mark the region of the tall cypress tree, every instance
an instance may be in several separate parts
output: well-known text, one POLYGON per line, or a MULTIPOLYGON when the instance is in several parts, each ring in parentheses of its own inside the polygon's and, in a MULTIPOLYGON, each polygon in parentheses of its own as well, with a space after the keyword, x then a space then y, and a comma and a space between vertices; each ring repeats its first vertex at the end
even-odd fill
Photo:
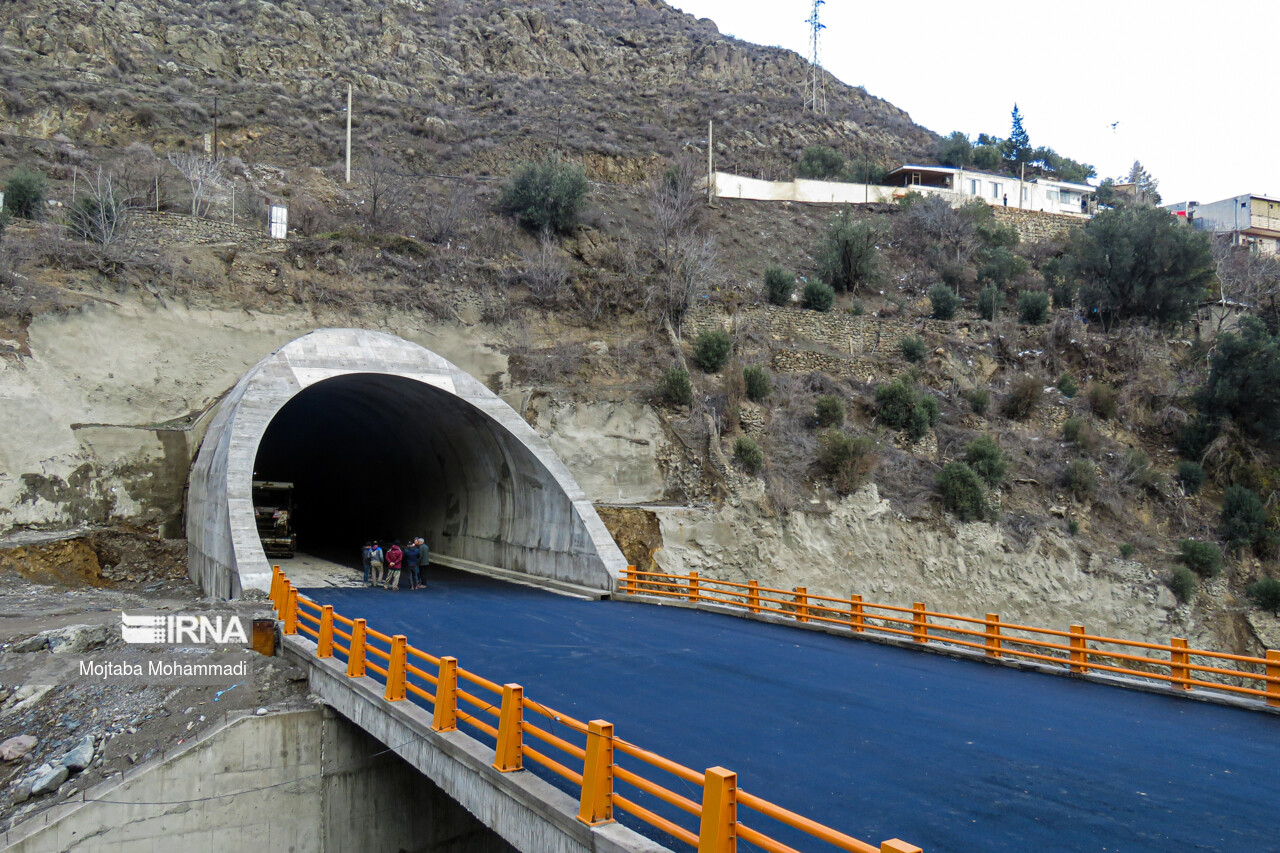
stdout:
POLYGON ((1011 113, 1012 118, 1010 135, 1004 142, 1004 153, 1011 166, 1015 167, 1029 163, 1032 155, 1029 136, 1023 125, 1023 117, 1016 102, 1011 113))

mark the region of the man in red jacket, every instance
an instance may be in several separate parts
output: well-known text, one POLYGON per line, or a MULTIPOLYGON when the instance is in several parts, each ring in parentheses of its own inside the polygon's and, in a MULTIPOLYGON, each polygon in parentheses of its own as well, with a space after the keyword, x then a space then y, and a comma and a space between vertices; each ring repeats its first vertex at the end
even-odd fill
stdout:
POLYGON ((392 590, 399 590, 400 579, 403 556, 403 552, 397 539, 387 552, 386 556, 389 569, 389 576, 386 588, 392 590))

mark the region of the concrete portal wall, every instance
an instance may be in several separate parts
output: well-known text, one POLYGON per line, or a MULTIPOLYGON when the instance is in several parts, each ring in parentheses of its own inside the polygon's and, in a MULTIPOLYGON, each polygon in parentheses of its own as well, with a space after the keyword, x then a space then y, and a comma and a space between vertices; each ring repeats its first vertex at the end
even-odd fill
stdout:
MULTIPOLYGON (((433 534, 431 543, 436 553, 609 592, 627 564, 580 487, 544 440, 513 409, 472 376, 428 350, 389 334, 353 329, 327 329, 307 334, 263 359, 238 382, 218 408, 193 466, 187 508, 190 576, 210 595, 233 598, 250 589, 269 590, 271 569, 259 542, 253 515, 251 486, 258 449, 270 423, 286 404, 308 389, 320 390, 326 381, 342 379, 343 401, 365 392, 371 402, 413 402, 413 423, 421 427, 422 458, 430 457, 431 474, 447 485, 450 499, 424 508, 414 522, 433 534), (364 389, 351 390, 353 377, 371 376, 364 389)), ((334 406, 334 417, 359 417, 375 405, 334 406)), ((377 421, 371 420, 372 441, 376 441, 377 421)))

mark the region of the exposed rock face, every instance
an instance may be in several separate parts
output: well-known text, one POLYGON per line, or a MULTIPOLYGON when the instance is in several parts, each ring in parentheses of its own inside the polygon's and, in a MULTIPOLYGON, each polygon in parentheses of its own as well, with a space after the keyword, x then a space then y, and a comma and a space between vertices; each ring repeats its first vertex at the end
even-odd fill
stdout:
MULTIPOLYGON (((0 33, 15 82, 26 68, 82 81, 64 92, 85 95, 85 109, 54 101, 30 112, 11 99, 8 117, 46 136, 90 115, 122 110, 118 127, 131 117, 101 89, 133 81, 168 87, 167 97, 138 99, 156 113, 183 115, 188 124, 206 129, 212 104, 195 92, 217 80, 233 112, 223 118, 229 144, 249 142, 290 110, 303 109, 312 121, 321 105, 330 114, 351 78, 360 92, 361 112, 400 113, 413 126, 403 146, 486 138, 533 154, 553 138, 568 150, 643 158, 654 152, 673 153, 704 138, 708 114, 722 121, 725 164, 738 169, 771 164, 788 169, 800 147, 822 141, 841 144, 884 160, 908 158, 927 150, 935 138, 896 107, 861 90, 830 80, 830 116, 813 117, 802 110, 808 63, 794 52, 756 46, 720 35, 711 21, 679 13, 658 0, 533 0, 518 7, 495 2, 326 3, 321 0, 195 4, 181 0, 21 0, 8 4, 0 33)), ((34 100, 44 98, 47 87, 22 87, 34 100)))

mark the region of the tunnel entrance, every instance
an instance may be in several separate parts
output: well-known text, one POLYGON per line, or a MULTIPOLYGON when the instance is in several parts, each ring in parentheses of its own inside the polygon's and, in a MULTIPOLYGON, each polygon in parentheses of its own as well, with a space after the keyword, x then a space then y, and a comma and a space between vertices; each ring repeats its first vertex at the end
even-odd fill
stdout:
POLYGON ((288 344, 250 370, 220 404, 192 469, 187 516, 190 574, 210 594, 235 598, 248 589, 269 589, 271 575, 254 516, 253 481, 292 483, 292 525, 300 551, 352 566, 366 540, 427 539, 433 562, 456 568, 496 569, 547 581, 610 592, 627 563, 578 485, 549 447, 514 410, 473 377, 428 350, 388 334, 358 330, 319 330, 288 344))

